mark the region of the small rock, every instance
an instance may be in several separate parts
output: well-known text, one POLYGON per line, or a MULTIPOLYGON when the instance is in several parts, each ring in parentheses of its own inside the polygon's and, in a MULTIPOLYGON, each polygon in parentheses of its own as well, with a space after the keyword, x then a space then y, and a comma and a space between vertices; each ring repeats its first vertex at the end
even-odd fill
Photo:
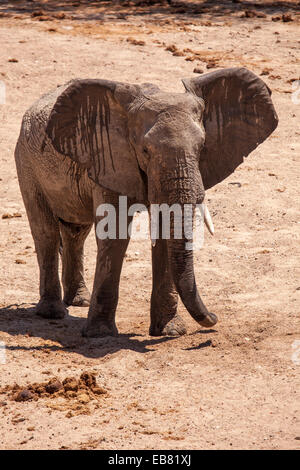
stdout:
POLYGON ((180 51, 181 50, 177 50, 171 54, 174 56, 184 56, 185 55, 184 52, 180 51))
POLYGON ((52 21, 52 18, 46 15, 45 16, 41 16, 37 19, 40 21, 52 21))
POLYGON ((199 24, 201 24, 201 26, 212 26, 212 25, 211 21, 203 21, 199 24))
POLYGON ((33 17, 37 17, 45 15, 45 12, 42 10, 36 10, 38 11, 34 11, 31 15, 33 17))
POLYGON ((282 21, 285 22, 289 22, 293 21, 293 16, 292 18, 291 14, 283 14, 282 17, 282 21))
POLYGON ((256 11, 254 10, 246 10, 242 13, 241 17, 252 18, 256 17, 256 11))
POLYGON ((205 72, 204 71, 203 69, 199 67, 195 67, 193 71, 193 73, 201 74, 205 72))
POLYGON ((107 391, 103 388, 98 386, 93 388, 92 387, 92 392, 96 395, 100 395, 107 394, 107 391))
POLYGON ((194 56, 189 56, 184 59, 187 61, 193 61, 197 58, 194 56))
POLYGON ((169 51, 173 53, 178 50, 176 45, 173 44, 168 46, 164 49, 167 51, 169 51))
POLYGON ((17 424, 25 421, 25 418, 23 417, 19 417, 21 418, 16 418, 12 420, 13 425, 14 424, 17 424))
POLYGON ((269 75, 269 79, 273 80, 280 79, 281 79, 281 76, 279 75, 269 75))
POLYGON ((9 214, 11 213, 6 213, 2 215, 2 219, 16 218, 21 217, 23 216, 21 214, 16 212, 17 213, 9 214))
POLYGON ((208 62, 206 66, 208 70, 209 69, 217 67, 217 63, 213 61, 209 61, 211 62, 208 62))
POLYGON ((66 17, 65 13, 61 12, 57 12, 59 13, 54 13, 53 16, 54 18, 59 19, 65 19, 66 17))
POLYGON ((127 38, 127 42, 128 42, 134 45, 144 46, 146 44, 145 41, 141 40, 137 40, 131 37, 129 37, 127 38))
POLYGON ((256 18, 254 17, 261 18, 265 18, 266 16, 266 14, 262 12, 259 12, 255 10, 245 10, 241 15, 241 17, 250 18, 256 18))

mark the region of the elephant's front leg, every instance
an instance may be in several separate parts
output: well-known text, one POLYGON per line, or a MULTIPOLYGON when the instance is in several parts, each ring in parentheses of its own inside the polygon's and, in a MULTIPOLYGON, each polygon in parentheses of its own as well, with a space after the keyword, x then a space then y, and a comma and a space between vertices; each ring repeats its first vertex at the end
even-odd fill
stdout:
MULTIPOLYGON (((104 198, 98 198, 98 204, 109 204, 114 207, 115 213, 116 233, 109 232, 110 225, 105 226, 105 231, 109 231, 108 238, 103 239, 99 238, 99 233, 97 230, 97 224, 102 219, 97 216, 95 222, 96 226, 96 234, 98 250, 95 275, 93 288, 88 315, 87 323, 83 331, 83 336, 92 337, 117 336, 118 332, 115 322, 115 314, 118 301, 120 276, 124 257, 129 241, 129 236, 120 239, 118 231, 119 216, 118 195, 109 191, 104 191, 104 198)), ((128 224, 132 221, 132 217, 128 217, 128 224)))
POLYGON ((118 302, 119 284, 120 276, 123 260, 129 240, 113 240, 107 239, 105 240, 98 240, 98 249, 97 262, 92 295, 88 316, 87 323, 83 331, 83 336, 94 337, 113 336, 117 336, 118 332, 115 322, 115 314, 118 302))
POLYGON ((168 254, 166 240, 162 239, 158 239, 155 246, 152 249, 152 275, 153 281, 151 301, 151 321, 149 333, 153 336, 169 335, 172 336, 182 335, 186 333, 186 328, 184 322, 177 312, 178 296, 177 292, 175 288, 169 268, 168 254))

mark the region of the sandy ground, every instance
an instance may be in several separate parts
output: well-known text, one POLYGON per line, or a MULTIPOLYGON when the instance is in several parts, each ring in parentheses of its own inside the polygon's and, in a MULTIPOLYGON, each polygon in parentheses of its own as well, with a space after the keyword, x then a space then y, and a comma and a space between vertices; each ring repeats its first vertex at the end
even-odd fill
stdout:
MULTIPOLYGON (((98 383, 107 393, 96 397, 92 394, 42 394, 37 401, 16 402, 8 389, 0 395, 0 448, 5 449, 240 449, 294 449, 300 447, 299 407, 299 379, 300 351, 295 342, 300 340, 299 204, 300 96, 293 92, 292 83, 299 78, 299 2, 259 2, 261 7, 219 1, 214 11, 209 2, 194 2, 208 9, 192 13, 181 6, 111 6, 84 2, 6 2, 0 1, 0 80, 6 84, 6 103, 0 106, 0 160, 0 340, 6 344, 6 364, 0 364, 0 386, 24 386, 72 376, 78 379, 83 370, 94 373, 98 383), (34 316, 32 308, 38 300, 38 271, 33 242, 17 181, 13 153, 23 113, 33 101, 46 91, 75 77, 103 78, 134 83, 152 82, 169 91, 183 91, 180 78, 193 76, 194 67, 206 70, 244 65, 262 77, 273 91, 273 99, 280 121, 276 131, 231 177, 206 193, 216 232, 213 238, 207 233, 203 249, 196 253, 195 267, 198 285, 206 303, 220 318, 215 330, 200 330, 180 304, 180 311, 188 325, 188 335, 178 338, 153 338, 148 335, 151 282, 150 241, 131 241, 123 269, 117 318, 120 337, 91 340, 82 338, 80 332, 87 314, 87 308, 70 308, 68 317, 61 321, 48 321, 34 316), (174 43, 180 53, 176 55, 165 49, 174 43), (54 18, 55 11, 66 14, 64 18, 54 18), (292 21, 283 21, 282 14, 291 15, 292 21), (245 9, 264 14, 245 14, 245 9), (31 14, 43 8, 38 17, 31 14)), ((86 242, 85 265, 88 286, 92 286, 96 252, 95 240, 92 233, 86 242)))

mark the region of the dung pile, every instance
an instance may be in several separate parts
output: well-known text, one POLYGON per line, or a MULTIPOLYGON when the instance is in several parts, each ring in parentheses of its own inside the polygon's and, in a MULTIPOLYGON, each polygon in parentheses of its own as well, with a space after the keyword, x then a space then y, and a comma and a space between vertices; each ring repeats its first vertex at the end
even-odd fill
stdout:
POLYGON ((83 372, 78 380, 74 377, 68 377, 61 381, 55 377, 44 383, 34 383, 23 387, 17 384, 0 388, 0 394, 8 393, 12 400, 19 402, 24 402, 34 400, 36 401, 45 398, 64 398, 69 400, 72 399, 82 404, 86 404, 93 400, 98 400, 101 395, 106 395, 108 391, 97 385, 95 374, 88 372, 83 372))

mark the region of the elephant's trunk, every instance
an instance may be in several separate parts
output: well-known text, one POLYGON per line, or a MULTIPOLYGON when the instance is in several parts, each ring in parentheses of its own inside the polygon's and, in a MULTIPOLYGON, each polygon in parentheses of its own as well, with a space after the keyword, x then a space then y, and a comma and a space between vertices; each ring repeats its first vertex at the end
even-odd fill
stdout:
MULTIPOLYGON (((186 226, 184 218, 186 205, 190 207, 195 207, 195 204, 202 203, 204 199, 204 188, 199 168, 198 161, 186 157, 182 159, 176 158, 176 166, 166 168, 162 166, 158 169, 154 164, 148 166, 148 171, 149 191, 148 189, 149 200, 153 203, 158 204, 166 203, 170 209, 173 204, 180 206, 181 215, 177 219, 176 210, 170 222, 170 236, 167 242, 170 270, 172 274, 175 286, 185 307, 194 319, 201 325, 205 327, 210 327, 217 323, 217 317, 208 311, 202 301, 197 290, 195 279, 193 263, 193 251, 186 246, 189 241, 185 235, 185 230, 186 226), (174 237, 181 225, 181 228, 179 238, 174 237)), ((213 232, 213 226, 208 213, 205 213, 206 222, 209 226, 210 231, 213 232)), ((153 237, 153 244, 156 242, 153 237)))
MULTIPOLYGON (((217 323, 217 316, 209 312, 202 301, 198 292, 195 279, 193 261, 193 250, 187 249, 186 244, 189 241, 185 238, 180 239, 176 239, 172 236, 168 243, 169 261, 174 283, 182 301, 188 311, 195 321, 196 321, 202 326, 207 327, 211 327, 217 323)), ((173 226, 170 233, 172 233, 174 228, 173 226)))

